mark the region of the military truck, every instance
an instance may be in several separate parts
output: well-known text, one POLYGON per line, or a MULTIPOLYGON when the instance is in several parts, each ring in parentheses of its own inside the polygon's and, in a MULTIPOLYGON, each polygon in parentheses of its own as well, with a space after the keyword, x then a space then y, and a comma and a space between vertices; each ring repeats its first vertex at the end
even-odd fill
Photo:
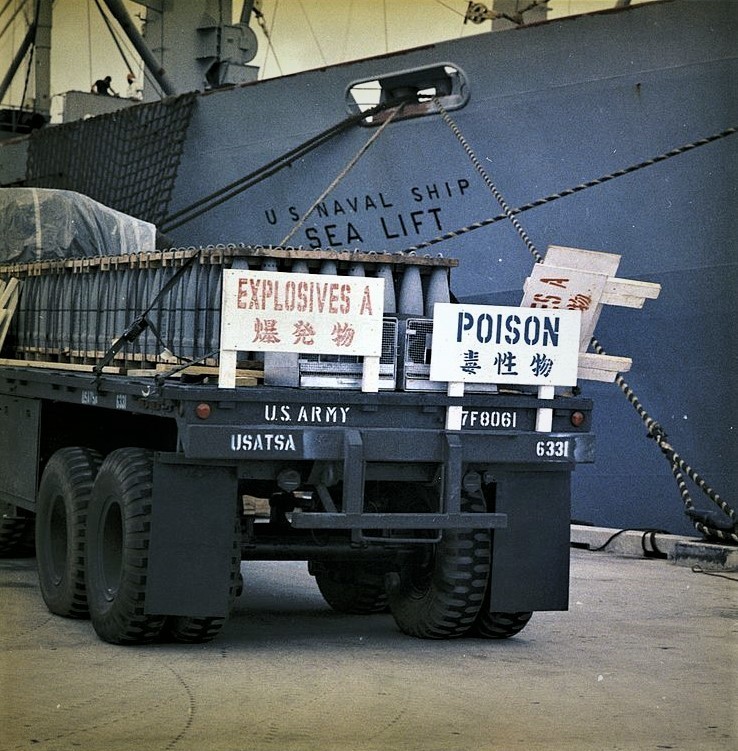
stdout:
POLYGON ((119 645, 165 639, 195 643, 215 638, 232 610, 251 560, 305 560, 328 606, 345 613, 391 613, 401 631, 420 638, 509 638, 525 627, 534 611, 568 608, 570 476, 577 463, 594 461, 590 401, 560 389, 542 399, 536 388, 475 382, 458 391, 430 377, 435 304, 451 302, 453 259, 415 255, 232 245, 158 250, 135 239, 124 247, 119 232, 104 232, 79 251, 80 222, 74 222, 75 248, 69 253, 42 249, 0 252, 0 413, 0 549, 11 556, 33 527, 41 595, 52 614, 89 619, 100 638, 119 645), (381 350, 376 357, 291 351, 239 351, 226 380, 220 359, 224 275, 232 270, 268 272, 284 284, 296 276, 335 286, 340 304, 343 280, 382 279, 381 350), (366 361, 374 362, 373 388, 366 389, 366 361), (537 421, 543 409, 549 415, 546 430, 537 421))

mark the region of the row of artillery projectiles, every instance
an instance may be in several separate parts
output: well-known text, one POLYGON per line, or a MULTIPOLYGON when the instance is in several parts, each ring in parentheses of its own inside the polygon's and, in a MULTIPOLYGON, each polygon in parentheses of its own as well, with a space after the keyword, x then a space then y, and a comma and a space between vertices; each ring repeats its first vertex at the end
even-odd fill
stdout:
POLYGON ((140 315, 145 314, 149 325, 117 354, 113 364, 127 369, 165 367, 177 362, 207 358, 203 365, 214 367, 219 348, 222 269, 234 268, 294 273, 377 277, 384 280, 384 310, 386 315, 431 317, 434 303, 450 301, 449 270, 458 264, 454 259, 409 254, 263 247, 228 245, 52 260, 0 265, 0 281, 16 290, 14 314, 3 317, 7 329, 6 354, 29 361, 50 361, 93 366, 140 315))

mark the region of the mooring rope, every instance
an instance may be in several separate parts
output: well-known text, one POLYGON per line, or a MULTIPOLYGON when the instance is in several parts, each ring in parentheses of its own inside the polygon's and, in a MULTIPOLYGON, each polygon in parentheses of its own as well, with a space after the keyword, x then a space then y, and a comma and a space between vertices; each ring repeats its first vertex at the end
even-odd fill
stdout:
POLYGON ((382 124, 370 137, 367 141, 354 155, 334 179, 315 200, 305 213, 299 219, 279 244, 279 246, 285 246, 316 208, 325 198, 346 176, 356 164, 363 155, 382 134, 387 127, 402 110, 405 104, 401 104, 390 112, 388 116, 382 124))
POLYGON ((630 174, 722 139, 738 133, 738 127, 730 127, 720 132, 667 151, 660 155, 650 158, 608 174, 582 183, 576 186, 554 193, 519 206, 506 212, 447 232, 429 240, 407 248, 405 252, 422 250, 433 245, 491 225, 508 218, 510 213, 514 216, 608 182, 614 179, 630 174))
MULTIPOLYGON (((692 467, 686 463, 667 440, 665 432, 659 423, 648 414, 633 390, 619 372, 614 381, 645 424, 649 437, 653 438, 669 462, 688 515, 698 531, 706 537, 738 543, 738 528, 736 524, 736 513, 692 467), (700 512, 695 509, 683 476, 685 473, 721 510, 731 520, 732 525, 723 525, 706 513, 700 512)), ((458 126, 437 98, 433 98, 443 119, 463 148, 478 173, 482 178, 504 212, 503 217, 508 218, 537 263, 545 260, 515 216, 520 210, 515 211, 511 209, 461 132, 458 126)), ((697 141, 626 169, 583 185, 590 186, 634 171, 641 166, 648 166, 736 132, 737 128, 730 128, 714 136, 697 141)), ((606 354, 598 340, 592 336, 591 345, 597 354, 606 354)), ((578 188, 560 192, 556 197, 564 197, 584 188, 578 185, 578 188)), ((542 201, 529 206, 541 205, 542 201)))

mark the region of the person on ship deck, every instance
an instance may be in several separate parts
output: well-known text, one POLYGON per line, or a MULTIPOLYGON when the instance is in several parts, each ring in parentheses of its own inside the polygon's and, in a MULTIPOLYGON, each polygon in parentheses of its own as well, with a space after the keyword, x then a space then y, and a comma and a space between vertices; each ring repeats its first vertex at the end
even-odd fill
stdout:
POLYGON ((111 82, 112 80, 110 76, 106 76, 105 78, 96 80, 91 88, 91 92, 100 95, 108 96, 115 95, 117 96, 116 92, 112 89, 111 82))

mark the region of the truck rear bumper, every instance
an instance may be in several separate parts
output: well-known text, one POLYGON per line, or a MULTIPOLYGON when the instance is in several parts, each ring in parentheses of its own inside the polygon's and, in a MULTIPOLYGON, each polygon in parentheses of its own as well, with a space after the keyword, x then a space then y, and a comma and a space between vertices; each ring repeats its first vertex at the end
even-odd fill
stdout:
POLYGON ((408 428, 333 429, 329 428, 309 428, 282 430, 261 426, 238 428, 228 425, 190 425, 184 427, 181 435, 186 459, 210 459, 243 461, 271 459, 320 460, 337 460, 344 456, 347 443, 358 438, 361 444, 364 460, 368 462, 443 462, 449 435, 458 438, 462 462, 485 462, 523 464, 572 464, 594 462, 594 434, 556 433, 419 430, 408 428))

